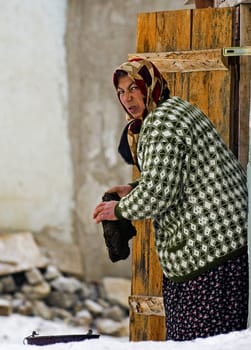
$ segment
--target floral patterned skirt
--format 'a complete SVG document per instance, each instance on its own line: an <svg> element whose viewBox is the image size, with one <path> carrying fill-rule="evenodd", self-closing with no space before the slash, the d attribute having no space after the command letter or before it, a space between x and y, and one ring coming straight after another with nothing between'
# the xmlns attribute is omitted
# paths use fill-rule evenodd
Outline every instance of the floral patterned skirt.
<svg viewBox="0 0 251 350"><path fill-rule="evenodd" d="M164 276L163 281L163 295L166 317L167 340L173 340L180 341L191 340L200 337L206 337L229 332L241 330L247 328L248 308L248 255L246 253L238 257L232 258L203 274L191 280L181 283L172 282Z"/></svg>

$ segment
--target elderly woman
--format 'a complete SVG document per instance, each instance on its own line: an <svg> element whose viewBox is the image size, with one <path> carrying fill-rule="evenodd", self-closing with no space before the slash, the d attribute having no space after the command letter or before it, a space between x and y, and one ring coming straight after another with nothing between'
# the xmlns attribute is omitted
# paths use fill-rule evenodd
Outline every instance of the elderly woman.
<svg viewBox="0 0 251 350"><path fill-rule="evenodd" d="M155 235L155 244L163 272L163 294L166 316L167 339L180 341L216 335L246 328L248 308L248 267L247 244L247 199L246 176L239 162L224 143L207 117L196 107L178 97L170 97L165 79L150 61L136 58L121 65L114 73L114 83L120 103L126 111L128 122L122 135L119 150L126 162L137 165L140 171L140 178L135 183L112 187L109 191L118 193L120 200L99 203L95 209L93 216L96 223L106 220L116 220L122 218L133 220L152 219Z"/></svg>

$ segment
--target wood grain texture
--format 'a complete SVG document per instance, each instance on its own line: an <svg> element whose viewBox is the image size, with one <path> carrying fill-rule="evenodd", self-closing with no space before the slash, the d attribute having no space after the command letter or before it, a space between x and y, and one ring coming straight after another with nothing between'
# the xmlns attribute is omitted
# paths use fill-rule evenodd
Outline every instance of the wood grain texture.
<svg viewBox="0 0 251 350"><path fill-rule="evenodd" d="M158 316L165 317L164 305L163 304L163 298L161 297L147 296L134 295L129 298L129 305L133 313L147 315L153 315Z"/></svg>
<svg viewBox="0 0 251 350"><path fill-rule="evenodd" d="M231 86L232 86L233 70L229 62L223 59L221 53L222 48L232 46L235 8L223 8L209 9L170 11L148 14L139 14L138 21L136 54L152 59L163 74L167 81L172 95L178 96L198 106L209 118L227 144L230 144ZM132 281L132 298L139 296L147 298L162 297L162 272L155 249L153 229L150 220L136 222L137 230L137 235L133 240ZM134 341L151 340L164 340L166 335L165 322L165 316L150 315L147 311L139 314L132 308L130 312L130 339ZM133 175L134 179L140 176L135 168ZM214 65L210 68L208 62L214 59ZM189 65L186 61L190 60ZM179 62L175 64L174 60Z"/></svg>
<svg viewBox="0 0 251 350"><path fill-rule="evenodd" d="M137 52L151 52L156 51L156 18L157 14L154 12L152 13L142 13L138 15L137 20L137 31L136 44Z"/></svg>
<svg viewBox="0 0 251 350"><path fill-rule="evenodd" d="M157 22L156 39L156 52L166 51L170 51L189 50L191 45L191 40L190 36L191 32L191 22L192 10L180 10L176 11L158 12L156 18Z"/></svg>
<svg viewBox="0 0 251 350"><path fill-rule="evenodd" d="M233 22L234 8L208 8L206 9L195 10L191 13L193 13L192 29L191 34L192 38L191 39L192 43L191 48L194 50L211 49L222 48L228 45L231 46L232 44L232 29Z"/></svg>
<svg viewBox="0 0 251 350"><path fill-rule="evenodd" d="M227 62L227 58L222 55L222 49L208 49L206 50L195 50L168 52L159 52L137 53L129 54L128 57L130 59L134 57L139 57L147 59L154 63L157 67L162 73L167 72L197 72L206 71L221 70L228 71Z"/></svg>
<svg viewBox="0 0 251 350"><path fill-rule="evenodd" d="M251 56L241 56L240 59L240 72L239 95L239 121L238 144L238 156L245 170L248 162L249 142L249 119L250 103L251 65ZM251 46L251 3L246 5L240 5L240 46Z"/></svg>

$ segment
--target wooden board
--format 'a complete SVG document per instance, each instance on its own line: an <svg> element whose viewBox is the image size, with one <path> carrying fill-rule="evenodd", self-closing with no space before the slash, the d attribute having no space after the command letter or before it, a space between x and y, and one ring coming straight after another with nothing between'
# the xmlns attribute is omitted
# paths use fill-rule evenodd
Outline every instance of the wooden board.
<svg viewBox="0 0 251 350"><path fill-rule="evenodd" d="M228 62L227 58L222 55L222 49L209 49L205 50L184 51L168 52L162 52L136 53L128 55L129 59L136 57L142 57L148 59L156 65L159 70L163 73L182 72L182 73L189 72L193 72L210 71L219 70L228 71Z"/></svg>
<svg viewBox="0 0 251 350"><path fill-rule="evenodd" d="M249 139L249 118L250 102L251 62L251 56L241 56L240 59L240 71L239 94L239 112L238 145L238 157L245 169L248 161ZM240 5L240 46L251 46L251 3L246 5Z"/></svg>
<svg viewBox="0 0 251 350"><path fill-rule="evenodd" d="M220 67L213 69L170 69L170 60L165 67L163 54L170 58L171 54L179 52L183 58L189 55L198 58L202 51L205 56L207 50L209 58L212 49L218 51L225 47L232 46L234 19L235 8L208 9L169 11L139 14L137 22L137 35L136 54L152 56L160 60L161 70L167 81L172 95L177 95L200 107L208 116L226 142L231 145L230 110L230 103L232 76L232 68L224 61L224 68ZM150 220L148 220L143 222L137 222L137 235L133 240L132 275L132 287L131 304L137 300L160 300L162 293L162 271L160 267L154 244L154 235ZM164 314L152 314L141 312L137 312L137 308L130 307L130 339L134 341L153 340L164 340L166 334ZM137 178L139 174L134 168L133 179Z"/></svg>
<svg viewBox="0 0 251 350"><path fill-rule="evenodd" d="M178 11L174 11L160 12L156 13L156 27L157 25L156 34L156 52L167 51L181 51L190 50L191 37L192 15L192 10L180 10ZM144 52L148 52L145 49Z"/></svg>

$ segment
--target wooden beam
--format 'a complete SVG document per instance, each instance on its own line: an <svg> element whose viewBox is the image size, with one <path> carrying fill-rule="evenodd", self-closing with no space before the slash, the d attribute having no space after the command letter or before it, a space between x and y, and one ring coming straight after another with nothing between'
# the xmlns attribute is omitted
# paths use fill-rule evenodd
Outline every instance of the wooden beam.
<svg viewBox="0 0 251 350"><path fill-rule="evenodd" d="M134 295L129 297L129 304L131 312L137 314L146 315L150 316L149 315L165 317L165 312L164 308L163 299L162 297L152 296L146 296Z"/></svg>
<svg viewBox="0 0 251 350"><path fill-rule="evenodd" d="M128 55L129 59L135 57L139 57L143 58L148 59L154 63L158 68L162 72L166 72L170 73L175 72L191 72L219 70L228 71L228 59L222 55L222 49L208 49L206 50L180 51L178 52L159 52L137 53L132 53Z"/></svg>

